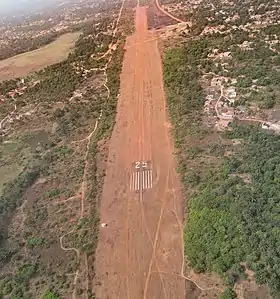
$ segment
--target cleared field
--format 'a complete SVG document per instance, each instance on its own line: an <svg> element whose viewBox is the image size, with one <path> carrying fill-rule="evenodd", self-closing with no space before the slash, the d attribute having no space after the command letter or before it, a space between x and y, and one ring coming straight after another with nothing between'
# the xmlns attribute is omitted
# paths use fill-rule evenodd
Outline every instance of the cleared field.
<svg viewBox="0 0 280 299"><path fill-rule="evenodd" d="M64 34L55 41L39 49L28 52L23 53L7 59L0 61L0 81L8 80L14 78L27 76L28 74L41 69L47 66L58 62L67 58L67 57L81 33L77 32Z"/></svg>

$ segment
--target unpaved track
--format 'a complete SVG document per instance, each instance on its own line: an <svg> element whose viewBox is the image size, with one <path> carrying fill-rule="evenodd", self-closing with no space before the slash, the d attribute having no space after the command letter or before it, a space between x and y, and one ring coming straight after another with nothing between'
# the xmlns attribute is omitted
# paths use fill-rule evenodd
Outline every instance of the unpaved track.
<svg viewBox="0 0 280 299"><path fill-rule="evenodd" d="M184 22L183 20L176 17L171 14L162 8L161 5L160 5L158 0L155 1L158 9L165 14L176 21L180 23L184 23Z"/></svg>
<svg viewBox="0 0 280 299"><path fill-rule="evenodd" d="M165 96L163 90L162 65L155 32L147 31L146 7L138 7L136 11L136 34L127 38L126 47L121 78L120 96L118 104L118 113L110 145L109 156L100 209L101 222L106 222L108 226L101 229L99 242L96 254L96 297L102 299L144 299L185 298L184 287L184 279L180 277L183 260L182 235L180 229L180 225L183 220L183 200L172 154L172 146L169 136L165 106ZM135 169L135 161L149 161L148 166L153 175L152 188L147 189L148 183L148 178L139 180L139 191L131 190L131 174L142 176L145 168Z"/></svg>

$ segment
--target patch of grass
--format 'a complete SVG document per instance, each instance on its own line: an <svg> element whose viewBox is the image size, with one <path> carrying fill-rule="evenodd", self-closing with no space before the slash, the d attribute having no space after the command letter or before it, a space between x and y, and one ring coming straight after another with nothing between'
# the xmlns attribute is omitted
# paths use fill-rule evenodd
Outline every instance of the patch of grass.
<svg viewBox="0 0 280 299"><path fill-rule="evenodd" d="M73 151L67 146L62 146L54 148L53 153L59 156L62 155L62 156L68 154L69 154Z"/></svg>
<svg viewBox="0 0 280 299"><path fill-rule="evenodd" d="M40 165L36 164L32 165L22 173L13 181L6 184L5 185L3 189L3 194L0 199L0 213L2 216L14 210L21 203L21 199L25 190L33 184L38 177L40 173Z"/></svg>
<svg viewBox="0 0 280 299"><path fill-rule="evenodd" d="M32 237L34 238L29 238L27 241L27 246L31 249L32 249L37 246L41 246L45 244L46 242L47 241L43 238L37 237Z"/></svg>
<svg viewBox="0 0 280 299"><path fill-rule="evenodd" d="M193 159L201 153L204 151L201 148L197 147L191 147L187 149L186 152L188 156L189 159Z"/></svg>
<svg viewBox="0 0 280 299"><path fill-rule="evenodd" d="M43 299L60 299L60 297L54 292L50 290L47 290L43 296Z"/></svg>
<svg viewBox="0 0 280 299"><path fill-rule="evenodd" d="M44 197L48 199L56 198L57 197L61 194L61 190L59 189L50 189L52 190L48 190L45 194Z"/></svg>
<svg viewBox="0 0 280 299"><path fill-rule="evenodd" d="M220 296L220 299L233 299L237 298L237 296L235 292L231 289L230 288L226 288Z"/></svg>
<svg viewBox="0 0 280 299"><path fill-rule="evenodd" d="M39 49L28 52L0 61L0 80L2 81L11 79L15 77L25 77L30 73L41 69L47 66L58 62L66 58L72 49L75 44L81 33L82 32L75 32L73 33L67 33L58 38L57 40Z"/></svg>
<svg viewBox="0 0 280 299"><path fill-rule="evenodd" d="M5 279L1 281L0 290L0 294L4 295L10 295L9 299L10 298L15 299L26 299L30 298L29 292L28 294L30 280L37 274L38 267L39 266L35 263L31 264L25 264L20 267L15 275L6 277Z"/></svg>

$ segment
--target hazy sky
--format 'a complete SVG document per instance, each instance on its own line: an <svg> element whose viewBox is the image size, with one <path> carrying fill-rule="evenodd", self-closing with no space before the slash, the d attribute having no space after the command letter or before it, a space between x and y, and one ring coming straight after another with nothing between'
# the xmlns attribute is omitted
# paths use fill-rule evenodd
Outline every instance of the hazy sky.
<svg viewBox="0 0 280 299"><path fill-rule="evenodd" d="M6 14L10 14L22 12L25 12L29 10L36 10L37 8L41 8L45 6L49 5L54 2L59 2L59 0L0 0L0 14L4 15Z"/></svg>
<svg viewBox="0 0 280 299"><path fill-rule="evenodd" d="M0 0L0 8L2 13L4 9L5 10L18 9L22 8L26 5L30 5L28 4L32 3L32 0Z"/></svg>

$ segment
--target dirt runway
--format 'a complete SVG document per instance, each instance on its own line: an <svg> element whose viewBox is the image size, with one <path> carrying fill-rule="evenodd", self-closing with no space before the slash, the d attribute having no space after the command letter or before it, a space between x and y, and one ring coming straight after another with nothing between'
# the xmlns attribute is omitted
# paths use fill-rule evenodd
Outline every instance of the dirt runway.
<svg viewBox="0 0 280 299"><path fill-rule="evenodd" d="M156 33L147 29L147 15L145 7L138 7L136 11L135 34L127 38L121 80L120 94L116 122L110 143L109 156L101 202L100 212L101 222L106 222L109 226L101 228L95 262L96 276L96 297L102 299L132 299L171 298L176 299L185 298L184 281L181 276L183 257L182 225L183 219L183 199L180 192L180 184L176 172L166 113L161 60Z"/></svg>

